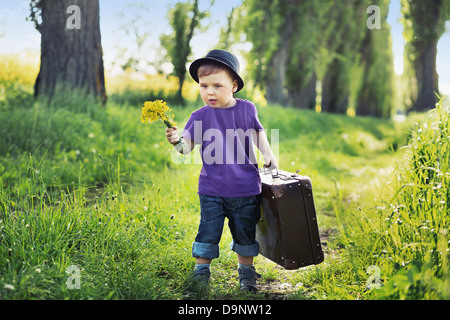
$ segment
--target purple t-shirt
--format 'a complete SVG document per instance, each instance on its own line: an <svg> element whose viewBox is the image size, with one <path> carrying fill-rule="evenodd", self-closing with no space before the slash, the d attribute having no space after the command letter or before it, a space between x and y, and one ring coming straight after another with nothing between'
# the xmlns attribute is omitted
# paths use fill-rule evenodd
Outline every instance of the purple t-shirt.
<svg viewBox="0 0 450 320"><path fill-rule="evenodd" d="M258 118L255 105L248 100L236 99L236 105L229 108L214 108L207 105L193 112L184 129L182 136L190 139L200 146L200 152L203 164L199 178L198 193L211 196L234 197L246 197L261 194L261 183L253 143L254 134L264 129Z"/></svg>

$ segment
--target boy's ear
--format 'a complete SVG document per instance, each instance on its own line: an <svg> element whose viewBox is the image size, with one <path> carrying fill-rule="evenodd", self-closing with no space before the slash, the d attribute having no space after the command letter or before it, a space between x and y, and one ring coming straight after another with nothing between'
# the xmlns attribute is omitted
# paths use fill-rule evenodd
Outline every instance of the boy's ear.
<svg viewBox="0 0 450 320"><path fill-rule="evenodd" d="M237 80L234 80L233 83L233 87L232 90L234 94L236 92L238 88L238 84Z"/></svg>

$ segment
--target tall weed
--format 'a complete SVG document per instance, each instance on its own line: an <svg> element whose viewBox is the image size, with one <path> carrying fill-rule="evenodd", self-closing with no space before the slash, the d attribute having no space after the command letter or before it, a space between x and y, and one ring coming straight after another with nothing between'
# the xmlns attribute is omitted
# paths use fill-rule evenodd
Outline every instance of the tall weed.
<svg viewBox="0 0 450 320"><path fill-rule="evenodd" d="M105 109L81 95L70 95L60 92L52 102L30 100L30 103L4 103L0 113L0 245L0 299L22 298L115 299L139 298L146 299L185 298L182 292L188 272L193 266L190 250L198 220L197 178L200 168L194 164L177 166L171 163L170 147L165 140L164 126L147 126L140 124L140 107L145 97L126 90L126 86L118 86L121 104L110 99ZM393 158L394 153L405 141L408 124L400 131L396 123L370 118L354 118L258 104L260 120L269 131L274 128L280 130L280 169L294 171L301 168L301 173L310 176L314 182L316 206L321 230L336 228L335 213L341 223L343 236L327 244L331 250L340 250L341 260L330 259L310 273L298 273L294 275L306 274L302 291L325 292L317 298L344 299L375 296L373 290L361 295L367 280L366 267L373 264L383 267L386 295L391 278L421 274L417 265L405 274L401 272L403 257L394 240L397 225L384 220L391 214L389 202L385 209L358 210L353 199L354 194L373 193L376 188L368 184L380 173ZM217 262L213 282L231 291L237 258L226 249ZM81 266L82 290L68 290L66 268L71 265ZM179 129L191 112L203 104L192 102L183 108L173 105ZM150 91L144 79L142 92L159 92L156 84ZM443 237L439 237L438 246L443 247ZM214 297L224 297L218 289ZM387 228L393 235L384 235Z"/></svg>
<svg viewBox="0 0 450 320"><path fill-rule="evenodd" d="M441 102L431 111L426 116L413 130L409 144L402 152L396 168L390 178L390 184L384 183L385 193L384 200L375 201L373 208L347 208L342 198L336 201L335 210L341 229L342 234L339 240L343 247L342 258L347 261L351 261L351 268L355 274L360 274L361 287L366 289L365 296L374 299L448 299L450 295L449 264L450 255L449 248L449 201L450 188L449 109ZM375 289L364 279L369 280L368 269L375 266L379 271L379 286Z"/></svg>
<svg viewBox="0 0 450 320"><path fill-rule="evenodd" d="M392 259L384 268L387 280L386 286L380 291L379 295L384 298L405 299L450 299L449 261L450 257L449 247L450 179L450 110L440 102L435 109L429 112L427 119L417 126L413 133L406 159L403 166L399 168L397 192L387 207L382 209L381 213L385 216L384 224L385 240L388 245L387 253Z"/></svg>
<svg viewBox="0 0 450 320"><path fill-rule="evenodd" d="M142 179L149 173L144 170L157 170L167 157L168 147L164 142L164 127L146 127L139 122L140 116L140 108L110 104L106 107L101 107L93 100L86 99L76 94L69 95L61 92L50 102L41 99L31 104L6 108L0 114L0 134L2 138L0 142L0 173L5 183L18 177L19 173L26 169L30 154L36 159L42 159L46 163L42 175L44 180L49 184L56 180L58 184L68 185L81 179L81 183L88 185L104 185L113 181L119 160L121 166L122 182L130 182L131 178Z"/></svg>
<svg viewBox="0 0 450 320"><path fill-rule="evenodd" d="M191 197L196 192L192 189L193 181L185 173L182 180L176 173L172 173L180 183L176 184L164 174L154 178L152 182L136 189L131 188L126 194L120 184L110 184L102 190L76 183L70 188L59 185L50 187L45 184L39 171L33 169L40 166L34 163L35 159L30 157L28 175L19 182L22 188L17 188L17 195L6 191L0 182L0 268L2 275L0 279L0 299L160 299L181 296L185 278L193 263L189 253L190 239L185 237L192 227L192 220L189 216L190 211L199 210ZM69 276L66 272L71 265L80 269L81 288L75 291L66 284ZM167 190L171 191L169 195L163 195Z"/></svg>

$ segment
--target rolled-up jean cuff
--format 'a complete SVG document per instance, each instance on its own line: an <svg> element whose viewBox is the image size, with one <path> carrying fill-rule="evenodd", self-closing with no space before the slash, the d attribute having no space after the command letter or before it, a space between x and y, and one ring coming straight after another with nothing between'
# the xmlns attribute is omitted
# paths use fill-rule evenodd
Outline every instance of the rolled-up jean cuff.
<svg viewBox="0 0 450 320"><path fill-rule="evenodd" d="M192 248L192 256L196 258L203 258L211 260L219 257L219 247L218 245L202 243L198 242L194 242Z"/></svg>
<svg viewBox="0 0 450 320"><path fill-rule="evenodd" d="M230 249L238 254L245 257L253 257L258 255L259 251L259 245L257 241L255 241L255 244L251 245L242 245L236 244L233 240L230 246Z"/></svg>

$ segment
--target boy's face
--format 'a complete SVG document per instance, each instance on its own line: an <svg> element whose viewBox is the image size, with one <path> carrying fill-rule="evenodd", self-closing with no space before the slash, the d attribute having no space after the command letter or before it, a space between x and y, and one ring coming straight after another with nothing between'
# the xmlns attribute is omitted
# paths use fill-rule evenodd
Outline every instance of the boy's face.
<svg viewBox="0 0 450 320"><path fill-rule="evenodd" d="M217 72L206 76L199 77L200 93L203 101L210 106L214 108L226 108L234 106L236 104L236 100L233 97L233 93L238 89L238 84L236 80L233 81L229 74L225 70L221 70Z"/></svg>

